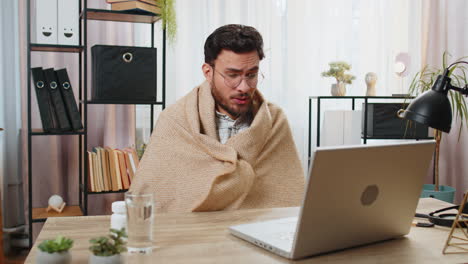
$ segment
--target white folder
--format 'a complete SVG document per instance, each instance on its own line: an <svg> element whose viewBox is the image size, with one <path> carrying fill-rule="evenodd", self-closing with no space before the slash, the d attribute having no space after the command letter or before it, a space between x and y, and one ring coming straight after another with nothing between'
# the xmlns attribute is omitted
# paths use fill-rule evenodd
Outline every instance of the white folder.
<svg viewBox="0 0 468 264"><path fill-rule="evenodd" d="M58 45L79 45L79 0L58 0Z"/></svg>
<svg viewBox="0 0 468 264"><path fill-rule="evenodd" d="M57 0L36 0L33 11L33 19L34 23L32 27L33 31L32 36L32 42L39 44L58 44L57 31Z"/></svg>
<svg viewBox="0 0 468 264"><path fill-rule="evenodd" d="M356 145L361 144L361 111L352 111L335 110L331 111L325 111L324 114L322 129L321 131L320 146L327 146L350 145Z"/></svg>

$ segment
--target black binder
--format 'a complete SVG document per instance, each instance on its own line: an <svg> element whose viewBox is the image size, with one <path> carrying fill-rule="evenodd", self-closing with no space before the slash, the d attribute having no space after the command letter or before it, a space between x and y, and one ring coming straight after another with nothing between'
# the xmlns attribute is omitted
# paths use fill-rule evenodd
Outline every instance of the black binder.
<svg viewBox="0 0 468 264"><path fill-rule="evenodd" d="M37 67L31 69L36 95L40 116L42 123L43 130L46 132L57 132L57 119L50 96L47 86L48 86L47 82L46 82L44 73L42 67Z"/></svg>
<svg viewBox="0 0 468 264"><path fill-rule="evenodd" d="M57 78L60 90L63 100L68 117L71 123L72 128L75 132L83 128L79 111L76 102L71 84L68 74L66 69L60 69L55 71Z"/></svg>
<svg viewBox="0 0 468 264"><path fill-rule="evenodd" d="M67 116L64 103L58 87L57 79L53 68L45 69L44 72L45 78L47 83L47 87L49 91L53 107L57 116L57 128L61 131L70 131L71 127L70 122Z"/></svg>

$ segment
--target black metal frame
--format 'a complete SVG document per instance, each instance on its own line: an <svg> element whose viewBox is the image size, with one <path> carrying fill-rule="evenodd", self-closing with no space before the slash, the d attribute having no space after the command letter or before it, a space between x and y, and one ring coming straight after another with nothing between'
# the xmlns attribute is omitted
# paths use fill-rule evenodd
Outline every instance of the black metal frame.
<svg viewBox="0 0 468 264"><path fill-rule="evenodd" d="M355 110L355 103L356 99L360 100L364 100L364 129L362 138L365 145L368 139L393 139L391 138L369 138L367 135L367 111L368 111L367 107L369 100L382 99L403 99L407 100L415 98L411 96L309 96L309 108L308 131L308 159L310 159L311 153L312 141L312 137L311 133L312 129L312 100L317 100L317 127L316 146L319 147L320 145L320 126L321 118L320 120L321 106L321 100L326 100L337 99L341 100L345 99L347 100L351 100L352 104L352 110ZM425 139L431 139L432 137L426 138L418 138L414 140Z"/></svg>
<svg viewBox="0 0 468 264"><path fill-rule="evenodd" d="M29 246L32 247L33 241L33 223L44 222L47 218L33 219L32 210L33 212L32 198L32 136L46 136L69 135L77 135L80 137L86 134L86 130L85 129L78 131L56 132L33 131L31 124L31 75L29 71L31 68L31 52L63 52L78 53L81 58L82 46L41 44L31 43L31 0L27 0L26 8L27 26L27 34L26 38L27 46L27 103L28 119L27 123L28 157L28 221ZM80 155L79 164L79 174L81 175L82 164ZM80 77L79 82L79 93L81 93L82 81ZM80 144L79 148L79 152L82 153L82 147ZM79 10L81 10L81 1L79 1ZM81 103L79 107L81 110ZM81 71L81 64L80 68Z"/></svg>
<svg viewBox="0 0 468 264"><path fill-rule="evenodd" d="M134 16L155 17L148 15L141 15L117 11L90 9L86 8L88 0L79 0L79 10L80 14L79 29L79 46L41 44L31 43L31 0L27 0L26 10L27 8L27 34L26 38L27 44L27 88L28 134L27 138L28 142L28 204L29 244L31 248L33 244L33 223L46 221L46 218L38 219L33 219L32 213L33 209L32 202L32 136L38 136L77 135L79 143L79 205L83 215L88 215L88 195L112 193L122 193L127 190L96 192L89 192L87 189L88 183L86 150L87 148L87 120L87 108L88 104L143 104L150 105L151 113L151 123L150 130L153 131L154 117L154 105L161 105L163 110L166 105L166 96L165 92L166 86L165 70L166 60L166 30L163 28L162 51L162 101L148 102L137 101L133 102L123 102L115 101L101 102L88 100L87 89L87 81L88 77L87 70L88 47L87 42L87 11L129 15ZM79 83L78 87L79 99L79 111L83 121L84 129L79 131L67 132L53 132L33 131L31 127L31 76L29 72L31 65L31 52L65 52L78 53L79 61ZM154 25L156 21L149 23L151 26L151 47L154 48ZM97 19L96 20L112 21L128 23L148 23L146 22L132 22L115 20ZM155 88L157 91L157 83Z"/></svg>

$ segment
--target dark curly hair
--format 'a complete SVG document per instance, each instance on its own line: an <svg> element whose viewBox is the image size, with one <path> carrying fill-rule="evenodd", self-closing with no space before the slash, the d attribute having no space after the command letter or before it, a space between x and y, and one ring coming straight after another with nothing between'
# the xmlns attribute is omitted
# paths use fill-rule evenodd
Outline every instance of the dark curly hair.
<svg viewBox="0 0 468 264"><path fill-rule="evenodd" d="M221 51L224 49L232 51L236 53L244 53L254 51L256 50L261 61L264 57L263 46L263 40L261 35L255 28L248 26L237 24L230 24L218 28L208 37L204 45L205 63L212 65Z"/></svg>

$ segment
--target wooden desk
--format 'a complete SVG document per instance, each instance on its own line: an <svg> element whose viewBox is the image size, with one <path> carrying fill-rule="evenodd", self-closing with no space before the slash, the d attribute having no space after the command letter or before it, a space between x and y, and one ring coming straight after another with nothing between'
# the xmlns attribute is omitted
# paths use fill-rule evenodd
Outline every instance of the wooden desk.
<svg viewBox="0 0 468 264"><path fill-rule="evenodd" d="M154 237L158 248L149 256L131 257L125 256L127 263L236 263L319 263L323 262L332 263L460 263L468 262L468 254L442 255L442 249L450 229L442 227L427 228L413 227L408 235L401 238L314 257L294 262L275 255L229 234L227 227L232 225L291 216L297 214L299 208L276 208L270 209L243 210L226 212L167 214L156 214ZM86 217L70 217L48 218L25 263L34 263L37 245L45 239L53 239L59 234L72 238L75 242L71 252L74 263L88 263L89 251L89 238L108 234L110 216L88 216ZM444 202L429 198L422 198L418 205L418 212L425 213L450 205Z"/></svg>

